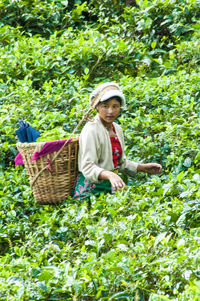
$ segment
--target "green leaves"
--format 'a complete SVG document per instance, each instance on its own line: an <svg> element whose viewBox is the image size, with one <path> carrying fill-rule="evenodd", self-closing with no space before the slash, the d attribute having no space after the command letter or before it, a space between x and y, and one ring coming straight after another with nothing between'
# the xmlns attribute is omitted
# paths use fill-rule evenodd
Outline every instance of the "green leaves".
<svg viewBox="0 0 200 301"><path fill-rule="evenodd" d="M75 204L73 199L68 198L66 202L58 206L47 205L43 207L36 205L30 194L28 201L20 204L19 199L21 192L13 201L12 196L13 192L11 188L4 189L4 200L1 204L1 213L5 223L0 229L2 248L2 257L0 266L4 269L4 278L8 278L10 284L6 285L2 280L0 281L1 293L2 298L6 298L10 295L25 298L26 295L37 300L41 298L71 298L75 295L92 297L98 296L107 300L122 296L127 299L138 294L145 298L152 294L152 298L159 291L164 296L167 286L174 296L178 296L183 277L188 284L194 279L194 268L199 257L198 239L194 238L198 235L197 223L199 206L198 202L191 204L181 201L171 196L171 200L167 195L161 200L162 193L157 193L154 189L159 187L162 181L156 178L138 185L137 181L126 193L119 193L115 196L102 195L98 198L93 197L90 212L87 208L87 204ZM26 177L21 178L17 176L12 178L6 172L2 183L11 178L13 189L18 185L20 190L23 186L30 191ZM5 245L4 233L7 233L8 240L7 249ZM190 234L190 221L194 222L192 231ZM183 181L183 176L178 178L179 182Z"/></svg>
<svg viewBox="0 0 200 301"><path fill-rule="evenodd" d="M127 6L124 1L30 1L14 1L0 1L0 143L0 299L5 300L141 300L195 300L199 300L199 272L200 178L199 123L200 119L199 58L199 1L154 0L136 1L139 6ZM124 131L126 143L126 154L129 159L140 162L160 162L163 167L163 174L155 176L140 174L128 179L128 190L114 195L92 196L90 209L87 202L79 204L69 196L61 205L38 206L34 200L26 172L22 166L14 167L14 158L17 153L16 149L18 121L24 119L41 132L41 139L48 140L68 138L89 106L88 99L90 93L97 84L107 81L117 81L126 96L126 105L118 119Z"/></svg>

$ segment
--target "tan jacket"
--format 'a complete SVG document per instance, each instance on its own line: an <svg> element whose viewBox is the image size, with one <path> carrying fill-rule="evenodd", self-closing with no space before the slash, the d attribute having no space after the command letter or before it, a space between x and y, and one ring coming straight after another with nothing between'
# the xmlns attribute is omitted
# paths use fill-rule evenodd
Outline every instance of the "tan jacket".
<svg viewBox="0 0 200 301"><path fill-rule="evenodd" d="M112 149L109 134L104 126L101 121L98 114L97 114L92 121L88 122L84 127L80 135L79 140L79 144L78 165L79 171L82 172L85 178L95 183L99 183L100 181L98 178L101 171L106 170L112 171L114 168L112 157ZM137 170L138 163L126 160L124 153L124 137L122 129L118 124L114 122L113 124L115 128L117 136L120 142L122 149L122 156L120 161L119 170L122 172L131 176L134 176Z"/></svg>

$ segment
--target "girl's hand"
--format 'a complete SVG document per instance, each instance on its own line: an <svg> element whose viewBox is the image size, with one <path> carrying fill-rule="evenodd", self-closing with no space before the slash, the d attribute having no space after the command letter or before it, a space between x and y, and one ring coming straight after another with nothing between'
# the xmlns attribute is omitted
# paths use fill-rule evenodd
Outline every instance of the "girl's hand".
<svg viewBox="0 0 200 301"><path fill-rule="evenodd" d="M126 191L127 187L123 180L115 173L111 171L110 171L105 170L101 172L99 176L99 179L106 179L110 181L112 187L115 191L117 190L121 191L124 188Z"/></svg>
<svg viewBox="0 0 200 301"><path fill-rule="evenodd" d="M117 190L121 191L124 188L126 191L127 187L123 180L116 174L112 172L112 174L111 174L109 179L111 184L111 185L115 191Z"/></svg>
<svg viewBox="0 0 200 301"><path fill-rule="evenodd" d="M137 171L140 172L147 172L149 174L160 174L162 171L162 166L160 164L154 163L147 163L145 164L138 164Z"/></svg>

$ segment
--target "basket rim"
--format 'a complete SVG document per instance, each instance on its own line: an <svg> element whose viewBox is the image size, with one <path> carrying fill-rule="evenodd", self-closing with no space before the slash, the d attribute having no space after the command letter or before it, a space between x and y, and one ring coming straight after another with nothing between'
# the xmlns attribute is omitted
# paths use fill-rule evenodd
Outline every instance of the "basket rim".
<svg viewBox="0 0 200 301"><path fill-rule="evenodd" d="M31 143L27 142L20 142L20 141L16 143L16 146L22 146L23 144L24 148L26 146L32 146L43 145L48 142L52 142L65 140L66 139L66 140L73 139L69 142L75 142L79 140L79 137L74 138L74 137L72 138L67 138L55 140L51 141L39 142L29 142Z"/></svg>

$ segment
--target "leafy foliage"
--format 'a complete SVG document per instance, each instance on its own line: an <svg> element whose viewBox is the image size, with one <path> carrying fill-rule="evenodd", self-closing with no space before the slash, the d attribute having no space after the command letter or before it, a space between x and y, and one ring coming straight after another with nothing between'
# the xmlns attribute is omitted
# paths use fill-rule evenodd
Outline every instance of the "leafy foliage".
<svg viewBox="0 0 200 301"><path fill-rule="evenodd" d="M0 1L0 161L0 300L91 300L156 301L161 300L188 301L199 300L200 292L199 278L200 190L199 112L200 108L199 69L200 56L199 47L199 1L176 0L100 1L29 1L25 0L13 1ZM45 139L63 138L72 132L88 108L88 95L96 85L106 81L117 81L126 95L126 106L118 119L124 131L126 139L126 156L132 160L145 162L156 161L163 165L163 173L159 176L138 175L129 181L128 190L111 195L92 196L91 205L76 202L70 196L60 205L38 205L33 198L26 172L23 167L14 167L14 158L17 153L15 131L18 127L18 121L24 119L40 132Z"/></svg>

